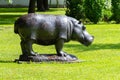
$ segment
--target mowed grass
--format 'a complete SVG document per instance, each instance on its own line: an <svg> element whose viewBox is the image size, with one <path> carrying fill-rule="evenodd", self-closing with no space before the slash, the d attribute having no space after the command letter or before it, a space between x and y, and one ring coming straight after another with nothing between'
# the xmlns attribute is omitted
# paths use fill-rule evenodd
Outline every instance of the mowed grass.
<svg viewBox="0 0 120 80"><path fill-rule="evenodd" d="M28 9L26 8L0 8L0 25L3 24L1 25L6 24L13 24L16 19L22 15L27 14ZM54 8L50 8L50 10L45 12L37 12L35 13L46 14L54 14L57 15L55 14L60 15L62 14L63 16L65 13L65 8L58 8L60 9Z"/></svg>
<svg viewBox="0 0 120 80"><path fill-rule="evenodd" d="M106 24L90 25L86 25L87 29L87 30L90 34L94 35L95 39L92 45L88 47L85 46L79 43L80 42L70 41L71 42L65 44L64 47L64 51L65 51L72 54L76 56L81 60L84 60L84 62L78 63L60 63L56 62L46 63L33 63L31 62L30 64L26 63L20 64L12 62L17 58L18 58L21 53L20 44L19 46L20 40L20 39L18 35L14 34L13 30L14 30L12 21L8 24L3 24L3 22L0 26L0 80L119 80L120 78L120 36L119 38L120 32L120 24ZM35 52L44 53L55 53L54 45L50 46L42 46L34 44L33 47L35 51ZM15 12L11 12L11 13L7 12L8 16L9 15L12 13L16 16ZM22 15L26 13L27 12L20 12L21 14ZM10 18L9 19L9 20L13 20L14 23L14 20ZM1 14L0 12L0 15L4 15L5 14ZM7 22L5 19L4 22L6 21ZM15 17L16 18L19 16Z"/></svg>

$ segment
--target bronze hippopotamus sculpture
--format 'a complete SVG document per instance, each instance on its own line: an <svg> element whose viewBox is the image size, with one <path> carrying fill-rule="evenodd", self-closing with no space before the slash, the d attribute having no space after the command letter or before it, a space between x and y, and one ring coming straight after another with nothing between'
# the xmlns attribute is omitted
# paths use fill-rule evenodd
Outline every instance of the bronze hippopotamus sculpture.
<svg viewBox="0 0 120 80"><path fill-rule="evenodd" d="M67 54L67 53L62 51L62 49L64 45L65 42L69 42L70 40L74 40L79 42L86 46L90 45L93 41L94 38L87 32L85 27L82 23L75 19L71 17L59 15L45 15L39 14L31 13L22 16L15 21L14 30L15 33L19 34L19 35L21 39L21 43L22 55L33 56L37 55L36 54L33 50L32 48L32 44L35 43L41 45L46 45L44 46L51 45L55 45L56 51L58 56L66 56Z"/></svg>

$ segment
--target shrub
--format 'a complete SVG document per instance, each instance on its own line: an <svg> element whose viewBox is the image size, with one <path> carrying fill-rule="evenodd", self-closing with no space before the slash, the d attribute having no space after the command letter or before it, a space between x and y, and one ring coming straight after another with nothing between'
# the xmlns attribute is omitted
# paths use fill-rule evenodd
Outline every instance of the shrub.
<svg viewBox="0 0 120 80"><path fill-rule="evenodd" d="M102 16L102 7L103 9L101 0L85 0L85 6L84 4L85 10L85 14L88 19L92 22L96 24L97 24L97 23L100 19Z"/></svg>
<svg viewBox="0 0 120 80"><path fill-rule="evenodd" d="M120 23L120 0L112 0L112 12L113 14L111 18L109 19L111 20L115 20L117 22L115 23Z"/></svg>
<svg viewBox="0 0 120 80"><path fill-rule="evenodd" d="M84 18L85 17L84 13L84 9L83 4L84 6L84 0L66 0L66 4L67 10L66 11L66 15L69 16L73 17L79 20Z"/></svg>
<svg viewBox="0 0 120 80"><path fill-rule="evenodd" d="M111 9L103 9L103 15L102 20L106 22L109 22L109 18L110 18L112 14Z"/></svg>

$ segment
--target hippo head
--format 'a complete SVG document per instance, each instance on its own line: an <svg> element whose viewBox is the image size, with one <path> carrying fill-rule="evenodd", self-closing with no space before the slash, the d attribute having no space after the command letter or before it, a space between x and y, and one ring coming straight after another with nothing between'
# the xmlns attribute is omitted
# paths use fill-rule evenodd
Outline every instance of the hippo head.
<svg viewBox="0 0 120 80"><path fill-rule="evenodd" d="M74 23L73 36L72 36L74 41L75 40L76 40L83 44L83 45L88 46L93 42L94 38L94 37L89 34L86 30L86 27L80 22L76 22L78 23Z"/></svg>

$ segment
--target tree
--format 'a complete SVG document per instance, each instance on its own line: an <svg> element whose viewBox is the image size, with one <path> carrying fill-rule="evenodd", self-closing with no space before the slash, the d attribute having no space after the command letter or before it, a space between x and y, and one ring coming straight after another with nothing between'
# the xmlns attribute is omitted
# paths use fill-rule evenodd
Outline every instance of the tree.
<svg viewBox="0 0 120 80"><path fill-rule="evenodd" d="M12 0L8 0L8 1L11 5L13 1Z"/></svg>
<svg viewBox="0 0 120 80"><path fill-rule="evenodd" d="M35 13L35 8L36 6L35 5L36 1L37 1L37 10L40 11L44 11L49 9L48 4L48 0L34 0L30 0L29 2L29 6L28 13Z"/></svg>
<svg viewBox="0 0 120 80"><path fill-rule="evenodd" d="M85 10L85 14L88 19L92 22L96 24L97 24L97 23L100 19L102 16L102 0L85 0L85 6L84 4Z"/></svg>
<svg viewBox="0 0 120 80"><path fill-rule="evenodd" d="M5 0L8 1L9 4L12 4L13 1L11 0Z"/></svg>
<svg viewBox="0 0 120 80"><path fill-rule="evenodd" d="M69 16L73 17L79 20L84 18L85 17L84 13L84 9L83 4L84 4L84 0L66 0L66 4L67 10L66 11L66 15Z"/></svg>
<svg viewBox="0 0 120 80"><path fill-rule="evenodd" d="M102 20L106 22L109 22L109 18L110 18L112 14L111 9L111 0L103 0L103 4L104 4L102 12Z"/></svg>
<svg viewBox="0 0 120 80"><path fill-rule="evenodd" d="M44 11L49 10L48 1L49 0L37 0L37 11Z"/></svg>
<svg viewBox="0 0 120 80"><path fill-rule="evenodd" d="M117 22L115 23L120 23L120 0L112 0L112 12L113 14L111 18L109 19L111 20L115 20Z"/></svg>
<svg viewBox="0 0 120 80"><path fill-rule="evenodd" d="M28 13L35 13L35 4L36 0L30 0L29 3Z"/></svg>

